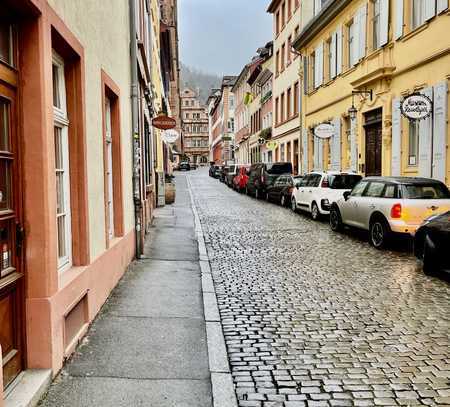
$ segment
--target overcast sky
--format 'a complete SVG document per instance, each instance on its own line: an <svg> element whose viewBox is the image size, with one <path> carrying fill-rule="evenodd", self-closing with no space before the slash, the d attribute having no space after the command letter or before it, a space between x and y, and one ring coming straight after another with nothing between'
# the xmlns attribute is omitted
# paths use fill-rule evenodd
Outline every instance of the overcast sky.
<svg viewBox="0 0 450 407"><path fill-rule="evenodd" d="M203 71L223 75L238 75L243 66L249 61L259 47L264 45L272 39L272 16L266 12L270 0L178 0L180 48L181 60L184 64L201 69Z"/></svg>

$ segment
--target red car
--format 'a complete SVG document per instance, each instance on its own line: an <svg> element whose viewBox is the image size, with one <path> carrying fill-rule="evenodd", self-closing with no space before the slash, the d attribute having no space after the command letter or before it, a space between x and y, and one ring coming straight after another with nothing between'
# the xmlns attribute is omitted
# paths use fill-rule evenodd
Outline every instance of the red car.
<svg viewBox="0 0 450 407"><path fill-rule="evenodd" d="M233 189L238 190L236 191L241 192L245 190L249 177L250 165L239 165L238 168L236 176L233 179Z"/></svg>

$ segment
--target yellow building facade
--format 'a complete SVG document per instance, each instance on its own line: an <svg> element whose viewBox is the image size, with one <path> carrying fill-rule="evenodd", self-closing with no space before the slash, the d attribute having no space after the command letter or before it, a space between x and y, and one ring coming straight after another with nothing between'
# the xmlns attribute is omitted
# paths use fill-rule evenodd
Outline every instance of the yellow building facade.
<svg viewBox="0 0 450 407"><path fill-rule="evenodd" d="M313 170L346 170L368 175L395 175L432 177L450 184L450 173L448 107L448 83L450 76L450 38L448 34L450 19L448 0L338 0L328 5L306 25L294 42L294 48L302 54L301 78L302 90L300 119L302 131L301 152L302 172ZM411 121L401 113L401 102L412 93L424 94L433 102L429 117L419 121ZM320 138L315 135L316 126L325 123L332 125L331 138Z"/></svg>

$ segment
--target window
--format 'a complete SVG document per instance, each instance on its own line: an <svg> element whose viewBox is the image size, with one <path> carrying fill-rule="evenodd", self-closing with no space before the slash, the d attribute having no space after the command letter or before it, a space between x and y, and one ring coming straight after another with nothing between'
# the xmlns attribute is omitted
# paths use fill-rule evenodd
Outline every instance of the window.
<svg viewBox="0 0 450 407"><path fill-rule="evenodd" d="M230 95L229 98L229 107L230 109L234 109L234 95ZM198 115L198 118L200 118L200 115Z"/></svg>
<svg viewBox="0 0 450 407"><path fill-rule="evenodd" d="M348 25L348 45L347 43L348 51L348 66L350 67L356 64L355 40L355 25L353 21Z"/></svg>
<svg viewBox="0 0 450 407"><path fill-rule="evenodd" d="M291 50L292 40L292 36L290 36L288 37L287 48L287 53L286 58L287 56L287 64L289 65L291 62Z"/></svg>
<svg viewBox="0 0 450 407"><path fill-rule="evenodd" d="M366 197L371 197L378 198L382 197L384 191L385 185L385 183L381 182L373 182L369 183L369 186L363 195Z"/></svg>
<svg viewBox="0 0 450 407"><path fill-rule="evenodd" d="M418 158L419 136L419 121L415 120L413 121L409 121L409 141L408 152L409 150L408 159L408 165L413 166L418 165Z"/></svg>
<svg viewBox="0 0 450 407"><path fill-rule="evenodd" d="M286 108L287 115L288 120L291 117L292 113L291 109L292 97L292 92L290 87L287 91L287 97L286 95L287 101L287 110Z"/></svg>
<svg viewBox="0 0 450 407"><path fill-rule="evenodd" d="M280 71L280 59L279 61L280 56L280 52L278 50L276 53L276 75L278 75Z"/></svg>
<svg viewBox="0 0 450 407"><path fill-rule="evenodd" d="M278 96L275 100L275 124L277 125L279 122L279 100Z"/></svg>
<svg viewBox="0 0 450 407"><path fill-rule="evenodd" d="M283 28L285 26L286 16L286 6L284 2L283 1L281 8L281 27Z"/></svg>
<svg viewBox="0 0 450 407"><path fill-rule="evenodd" d="M372 25L373 33L373 50L378 49L381 45L381 23L380 19L381 11L381 1L379 0L373 0L373 5L372 3L373 9Z"/></svg>
<svg viewBox="0 0 450 407"><path fill-rule="evenodd" d="M285 60L286 48L284 43L283 43L281 48L280 61L280 66L281 71L284 71L285 67Z"/></svg>
<svg viewBox="0 0 450 407"><path fill-rule="evenodd" d="M278 35L280 31L280 13L279 10L276 14L276 18L275 16L276 22L275 20L276 28L276 34Z"/></svg>
<svg viewBox="0 0 450 407"><path fill-rule="evenodd" d="M13 26L4 22L0 22L0 60L12 66L14 65L14 45L13 38L14 40L13 30Z"/></svg>
<svg viewBox="0 0 450 407"><path fill-rule="evenodd" d="M311 78L310 89L314 89L315 88L316 80L316 57L315 52L313 52L310 57L310 70L311 74L308 76Z"/></svg>
<svg viewBox="0 0 450 407"><path fill-rule="evenodd" d="M281 94L280 103L280 111L281 109L280 116L280 121L283 122L284 122L285 118L285 94L283 93Z"/></svg>
<svg viewBox="0 0 450 407"><path fill-rule="evenodd" d="M54 117L54 137L55 159L56 191L56 211L57 233L57 245L58 267L61 271L71 266L72 262L71 247L72 249L71 225L70 192L69 155L68 122L66 100L64 69L64 62L55 52L53 56L52 69Z"/></svg>
<svg viewBox="0 0 450 407"><path fill-rule="evenodd" d="M287 4L288 20L291 17L292 13L292 0L287 0Z"/></svg>
<svg viewBox="0 0 450 407"><path fill-rule="evenodd" d="M111 113L111 101L107 96L105 99L105 142L106 158L106 175L107 186L106 197L106 204L108 217L107 232L110 239L114 237L114 210L113 187L113 157L112 136Z"/></svg>
<svg viewBox="0 0 450 407"><path fill-rule="evenodd" d="M425 2L428 1L433 1L431 0L412 0L412 28L413 30L421 25L425 22L425 6L426 8Z"/></svg>
<svg viewBox="0 0 450 407"><path fill-rule="evenodd" d="M396 185L386 185L386 187L383 196L385 198L398 198L397 189Z"/></svg>
<svg viewBox="0 0 450 407"><path fill-rule="evenodd" d="M332 78L332 73L336 71L333 68L333 64L335 64L336 59L333 55L332 48L332 43L333 39L329 38L326 42L326 46L327 64L327 71L325 77L329 80L333 79Z"/></svg>
<svg viewBox="0 0 450 407"><path fill-rule="evenodd" d="M415 184L403 185L403 194L402 194L405 199L450 199L450 193L448 189L444 184L437 182L434 183L424 184Z"/></svg>
<svg viewBox="0 0 450 407"><path fill-rule="evenodd" d="M351 196L355 197L359 197L362 196L363 193L367 186L368 182L364 181L361 181L354 187L351 193Z"/></svg>

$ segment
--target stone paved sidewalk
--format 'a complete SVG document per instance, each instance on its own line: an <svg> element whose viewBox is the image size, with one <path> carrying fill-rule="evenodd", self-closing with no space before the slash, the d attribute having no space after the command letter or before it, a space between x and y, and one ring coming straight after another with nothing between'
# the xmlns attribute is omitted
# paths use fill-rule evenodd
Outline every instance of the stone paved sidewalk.
<svg viewBox="0 0 450 407"><path fill-rule="evenodd" d="M208 361L206 334L201 289L201 278L197 242L195 238L193 214L185 176L180 174L177 178L177 199L175 204L157 211L153 229L144 250L146 258L133 264L115 289L92 326L82 345L54 382L45 398L41 402L41 407L96 407L107 406L122 407L139 406L162 407L212 407L211 383Z"/></svg>

